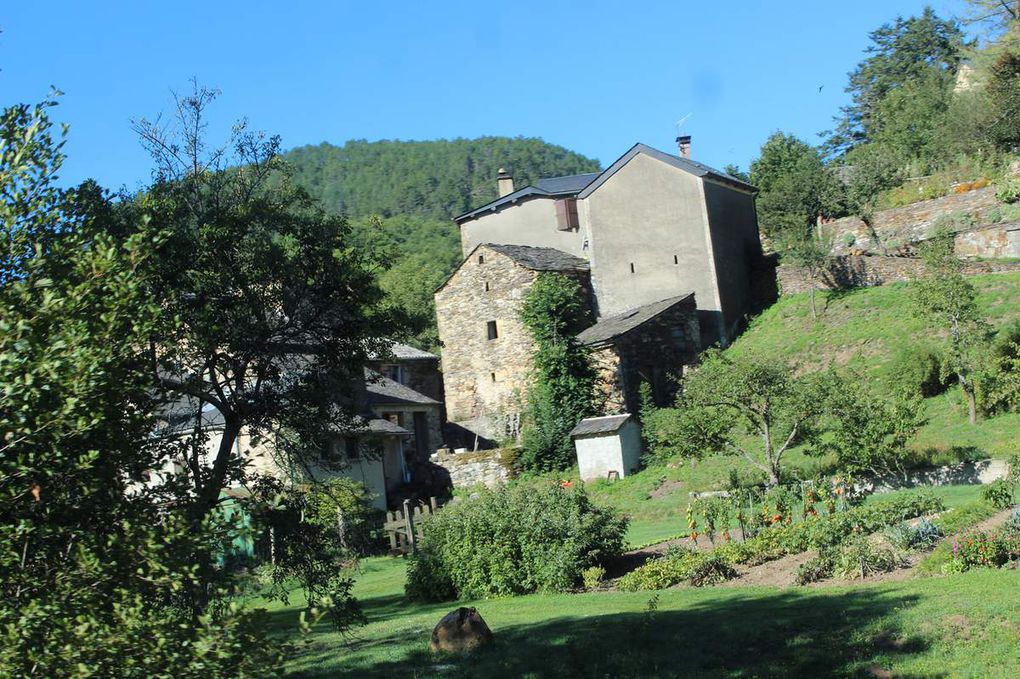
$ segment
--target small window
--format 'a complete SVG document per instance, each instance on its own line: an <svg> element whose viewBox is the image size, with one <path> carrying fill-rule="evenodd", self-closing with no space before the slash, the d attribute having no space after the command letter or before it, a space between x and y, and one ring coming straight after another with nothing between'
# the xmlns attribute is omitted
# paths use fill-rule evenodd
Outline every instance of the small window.
<svg viewBox="0 0 1020 679"><path fill-rule="evenodd" d="M493 340L498 338L497 322L495 320L487 322L487 334L488 340Z"/></svg>
<svg viewBox="0 0 1020 679"><path fill-rule="evenodd" d="M490 291L489 281L485 281L484 284L484 291L486 292Z"/></svg>
<svg viewBox="0 0 1020 679"><path fill-rule="evenodd" d="M678 263L678 255L674 255L674 264L677 265Z"/></svg>
<svg viewBox="0 0 1020 679"><path fill-rule="evenodd" d="M633 262L631 263L630 264L630 271L631 273L635 273L635 266Z"/></svg>
<svg viewBox="0 0 1020 679"><path fill-rule="evenodd" d="M491 380L492 382L496 382L496 373L492 372L494 373L490 373Z"/></svg>
<svg viewBox="0 0 1020 679"><path fill-rule="evenodd" d="M478 255L478 264L484 264L484 256L482 255Z"/></svg>

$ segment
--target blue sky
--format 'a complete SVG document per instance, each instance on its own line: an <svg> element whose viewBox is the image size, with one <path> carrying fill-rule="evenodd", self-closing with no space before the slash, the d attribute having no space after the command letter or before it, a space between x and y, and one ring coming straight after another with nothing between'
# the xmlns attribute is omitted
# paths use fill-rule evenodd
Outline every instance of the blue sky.
<svg viewBox="0 0 1020 679"><path fill-rule="evenodd" d="M0 13L0 105L42 99L52 84L65 92L55 116L71 126L62 181L70 184L91 176L107 187L139 188L150 176L150 163L130 128L130 119L169 111L172 90L187 91L190 77L223 91L213 110L211 133L219 139L233 120L246 116L254 127L282 136L285 147L357 139L431 139L487 135L536 136L609 163L638 140L668 151L674 147L677 120L689 114L682 130L693 137L693 157L716 167L735 162L745 168L769 133L781 128L814 143L845 99L846 75L863 56L869 30L930 4L944 17L962 9L959 1L860 0L850 3L809 0L782 2L599 1L371 2L143 2L10 2Z"/></svg>

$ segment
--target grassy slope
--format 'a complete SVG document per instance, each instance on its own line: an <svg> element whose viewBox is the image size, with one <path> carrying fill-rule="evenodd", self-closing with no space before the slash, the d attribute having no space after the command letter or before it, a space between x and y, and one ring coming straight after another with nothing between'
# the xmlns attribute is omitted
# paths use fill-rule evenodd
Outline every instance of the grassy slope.
<svg viewBox="0 0 1020 679"><path fill-rule="evenodd" d="M318 632L288 668L291 677L335 677L521 676L544 677L637 676L855 676L876 664L902 676L1014 677L1020 668L1020 587L1013 571L977 571L955 576L869 586L784 590L761 588L664 590L655 596L657 611L649 613L649 593L605 593L541 595L463 603L477 607L496 634L496 646L466 659L431 658L426 650L431 627L456 604L419 605L402 602L403 561L395 558L365 559L355 592L366 606L369 622L348 644L334 633ZM292 627L298 612L293 608L273 612L281 629Z"/></svg>

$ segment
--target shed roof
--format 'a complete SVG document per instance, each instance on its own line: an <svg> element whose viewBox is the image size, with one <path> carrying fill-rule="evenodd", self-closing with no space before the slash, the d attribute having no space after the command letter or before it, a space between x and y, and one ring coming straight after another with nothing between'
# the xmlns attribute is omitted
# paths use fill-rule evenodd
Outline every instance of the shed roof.
<svg viewBox="0 0 1020 679"><path fill-rule="evenodd" d="M616 433L631 418L631 414L622 414L609 416L593 417L584 419L569 432L572 437L577 437L604 434Z"/></svg>
<svg viewBox="0 0 1020 679"><path fill-rule="evenodd" d="M693 297L693 292L685 295L668 298L629 310L620 314L603 318L592 326L579 333L577 338L582 344L591 346L610 341L634 329L683 301Z"/></svg>
<svg viewBox="0 0 1020 679"><path fill-rule="evenodd" d="M400 360L438 360L438 356L432 353L402 343L394 342L390 345L389 352L393 358ZM369 359L378 361L387 359L392 357L384 354L373 353Z"/></svg>

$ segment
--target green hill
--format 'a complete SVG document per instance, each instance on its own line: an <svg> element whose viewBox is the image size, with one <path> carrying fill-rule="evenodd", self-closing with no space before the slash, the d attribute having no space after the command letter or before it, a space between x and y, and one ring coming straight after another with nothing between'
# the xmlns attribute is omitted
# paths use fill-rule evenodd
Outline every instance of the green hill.
<svg viewBox="0 0 1020 679"><path fill-rule="evenodd" d="M451 218L496 198L496 177L500 167L511 171L519 188L542 177L575 174L600 170L599 162L535 138L484 137L476 139L421 141L350 141L339 147L328 143L295 148L283 155L292 170L294 181L318 200L326 210L350 217L358 246L376 263L388 303L404 314L408 341L423 348L437 347L432 292L452 271L461 258L459 234Z"/></svg>

